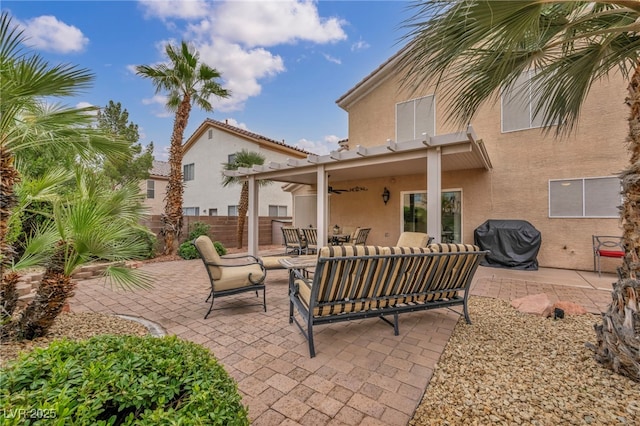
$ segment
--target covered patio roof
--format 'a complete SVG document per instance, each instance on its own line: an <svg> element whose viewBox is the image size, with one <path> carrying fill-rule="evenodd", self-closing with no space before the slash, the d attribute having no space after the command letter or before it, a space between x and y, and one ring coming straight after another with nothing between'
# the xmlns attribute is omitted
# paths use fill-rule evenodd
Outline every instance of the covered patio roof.
<svg viewBox="0 0 640 426"><path fill-rule="evenodd" d="M482 140L478 139L470 125L466 131L435 136L424 135L421 139L402 142L387 141L384 145L369 147L358 146L348 151L334 151L327 155L308 155L306 159L288 159L284 162L270 162L264 165L250 168L241 168L235 171L226 171L225 175L249 179L249 219L248 228L249 252L256 255L258 248L257 216L258 188L255 180L268 180L317 186L317 209L318 241L325 241L327 237L328 189L329 174L332 183L340 181L420 174L426 172L429 212L427 225L429 234L438 239L440 223L440 209L430 207L439 206L442 172L469 169L481 169L490 170L492 165Z"/></svg>

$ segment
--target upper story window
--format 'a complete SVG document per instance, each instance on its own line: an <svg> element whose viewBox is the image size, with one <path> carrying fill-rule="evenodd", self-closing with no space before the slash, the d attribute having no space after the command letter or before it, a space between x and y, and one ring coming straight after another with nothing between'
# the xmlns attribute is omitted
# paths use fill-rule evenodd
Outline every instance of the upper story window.
<svg viewBox="0 0 640 426"><path fill-rule="evenodd" d="M213 139L213 129L209 129L208 132L208 139Z"/></svg>
<svg viewBox="0 0 640 426"><path fill-rule="evenodd" d="M228 216L238 216L238 206L236 205L229 205L228 208Z"/></svg>
<svg viewBox="0 0 640 426"><path fill-rule="evenodd" d="M614 176L610 177L582 178L555 180L549 180L549 217L583 218L618 218L619 214L618 206L622 205L621 186L620 179Z"/></svg>
<svg viewBox="0 0 640 426"><path fill-rule="evenodd" d="M287 206L277 205L269 205L269 216L276 217L287 217Z"/></svg>
<svg viewBox="0 0 640 426"><path fill-rule="evenodd" d="M228 157L228 164L232 164L235 163L236 158L236 154L235 153L233 154L229 154Z"/></svg>
<svg viewBox="0 0 640 426"><path fill-rule="evenodd" d="M195 174L195 166L194 162L189 164L185 164L183 167L183 180L185 181L189 181L194 180Z"/></svg>
<svg viewBox="0 0 640 426"><path fill-rule="evenodd" d="M508 132L543 127L543 122L542 113L534 117L534 113L537 106L541 104L542 100L537 92L531 83L531 79L535 76L535 71L529 71L522 74L516 81L513 87L508 90L503 90L501 99L502 105L502 132Z"/></svg>
<svg viewBox="0 0 640 426"><path fill-rule="evenodd" d="M396 141L400 142L418 139L422 139L424 135L435 136L435 95L430 95L424 97L396 104Z"/></svg>
<svg viewBox="0 0 640 426"><path fill-rule="evenodd" d="M218 216L218 212L217 208L213 208L209 209L209 216Z"/></svg>
<svg viewBox="0 0 640 426"><path fill-rule="evenodd" d="M183 207L183 215L186 216L199 216L199 207Z"/></svg>
<svg viewBox="0 0 640 426"><path fill-rule="evenodd" d="M154 199L155 193L155 181L151 180L147 180L146 182L147 186L146 197L149 199Z"/></svg>

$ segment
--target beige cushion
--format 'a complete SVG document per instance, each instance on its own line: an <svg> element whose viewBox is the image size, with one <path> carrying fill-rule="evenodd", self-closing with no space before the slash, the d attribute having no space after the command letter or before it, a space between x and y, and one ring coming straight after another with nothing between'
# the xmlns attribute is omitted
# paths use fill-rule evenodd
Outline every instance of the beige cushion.
<svg viewBox="0 0 640 426"><path fill-rule="evenodd" d="M426 247L429 239L429 235L425 233L417 232L402 232L395 247Z"/></svg>
<svg viewBox="0 0 640 426"><path fill-rule="evenodd" d="M250 276L252 281L258 282L264 278L264 273L259 264L255 264L242 266L229 266L222 268L217 268L221 270L221 275L219 279L214 282L214 291L221 291L254 285L249 279Z"/></svg>
<svg viewBox="0 0 640 426"><path fill-rule="evenodd" d="M288 256L264 256L266 257L261 257L261 260L265 269L282 269L284 268L280 262L281 259L289 259L292 257Z"/></svg>
<svg viewBox="0 0 640 426"><path fill-rule="evenodd" d="M222 259L218 254L211 240L208 236L202 236L196 237L195 244L200 252L204 261L213 263L217 265L222 265L223 263ZM220 268L216 266L207 265L213 279L218 281L221 277L222 273Z"/></svg>

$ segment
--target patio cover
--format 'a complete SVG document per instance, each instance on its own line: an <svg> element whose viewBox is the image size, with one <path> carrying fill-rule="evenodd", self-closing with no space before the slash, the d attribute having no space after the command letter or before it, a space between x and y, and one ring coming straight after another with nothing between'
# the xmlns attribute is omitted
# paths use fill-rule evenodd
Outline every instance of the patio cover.
<svg viewBox="0 0 640 426"><path fill-rule="evenodd" d="M334 151L327 155L308 155L306 159L288 159L284 162L270 162L264 165L223 172L228 176L248 179L249 188L248 233L248 253L256 255L258 251L258 189L257 180L269 180L296 184L317 185L317 213L318 241L326 241L328 234L328 183L330 174L332 184L342 181L417 174L426 173L428 215L427 232L439 242L441 217L440 205L442 172L469 169L481 169L490 170L492 166L483 142L476 137L473 127L469 126L466 131L435 136L424 135L422 139L403 142L396 142L389 140L383 145L368 147L356 146L353 150L343 151Z"/></svg>

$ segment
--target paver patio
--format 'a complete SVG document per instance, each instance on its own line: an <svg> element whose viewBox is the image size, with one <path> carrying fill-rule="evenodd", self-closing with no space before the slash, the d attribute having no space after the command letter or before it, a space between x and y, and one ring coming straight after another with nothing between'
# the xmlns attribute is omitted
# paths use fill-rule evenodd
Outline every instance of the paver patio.
<svg viewBox="0 0 640 426"><path fill-rule="evenodd" d="M309 359L307 342L294 324L288 324L287 272L283 270L269 271L267 277L267 313L258 306L243 306L256 295L246 293L217 300L215 306L227 306L232 308L214 312L204 320L209 304L205 302L209 289L208 278L200 260L179 261L145 264L142 268L155 276L154 288L150 290L122 291L105 286L103 280L95 279L80 282L71 303L72 312L92 311L141 317L161 325L167 332L208 347L236 380L253 425L406 425L412 417L459 317L456 313L444 309L400 315L400 336L394 336L392 327L380 320L371 319L319 326L314 329L317 356ZM472 295L509 299L544 292L553 300L570 300L581 304L591 312L600 312L608 306L613 275L598 277L595 273L545 269L533 272L515 271L479 267L474 280Z"/></svg>

